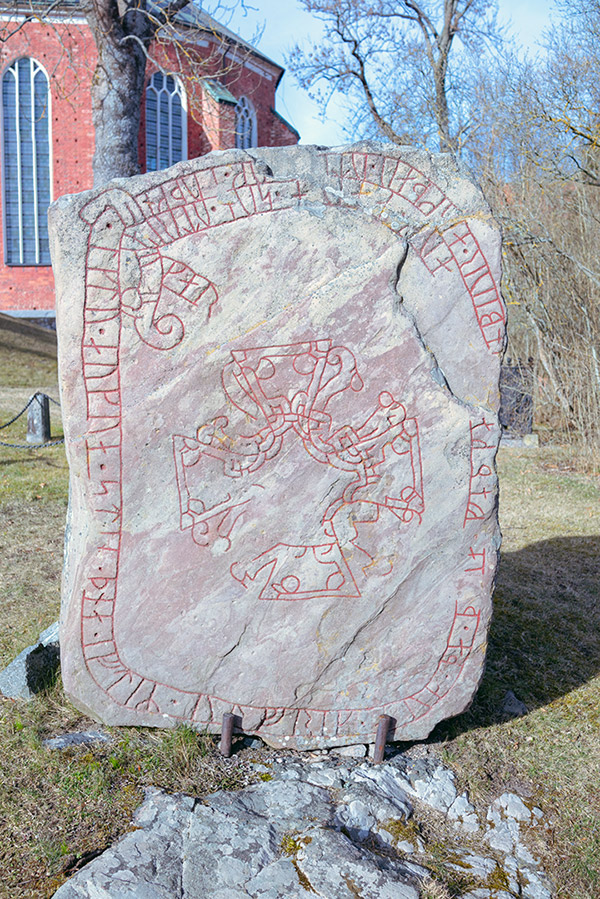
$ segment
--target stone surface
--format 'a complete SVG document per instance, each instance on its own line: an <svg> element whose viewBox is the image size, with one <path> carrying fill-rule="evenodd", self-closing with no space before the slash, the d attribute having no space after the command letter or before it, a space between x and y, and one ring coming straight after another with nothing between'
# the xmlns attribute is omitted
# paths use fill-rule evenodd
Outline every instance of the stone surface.
<svg viewBox="0 0 600 899"><path fill-rule="evenodd" d="M505 309L499 291L501 239L481 195L451 159L387 145L362 144L328 151L308 147L223 152L55 202L51 214L63 411L71 477L70 535L65 568L61 637L64 685L75 704L108 723L162 726L183 721L218 732L224 712L235 712L240 727L274 745L298 748L373 743L380 713L395 718L394 739L423 739L438 721L465 709L481 679L499 539L494 461L498 441L499 361L504 344Z"/></svg>
<svg viewBox="0 0 600 899"><path fill-rule="evenodd" d="M354 744L352 745L335 747L332 751L336 754L344 757L357 758L364 758L367 754L367 746L364 744Z"/></svg>
<svg viewBox="0 0 600 899"><path fill-rule="evenodd" d="M432 773L415 778L412 782L414 793L418 798L437 810L447 813L454 804L457 798L457 793L452 772L438 765Z"/></svg>
<svg viewBox="0 0 600 899"><path fill-rule="evenodd" d="M507 690L504 697L501 708L501 714L508 718L519 717L528 714L528 709L525 703L516 696L512 690Z"/></svg>
<svg viewBox="0 0 600 899"><path fill-rule="evenodd" d="M59 648L59 623L55 622L39 635L37 643L26 648L7 666L0 673L0 693L9 698L18 699L30 699L38 692L46 687L51 682L57 671L60 663Z"/></svg>
<svg viewBox="0 0 600 899"><path fill-rule="evenodd" d="M468 800L467 794L464 793L457 796L448 809L448 818L456 823L456 825L461 827L467 832L473 833L479 831L479 822L474 808Z"/></svg>
<svg viewBox="0 0 600 899"><path fill-rule="evenodd" d="M47 738L42 741L43 746L48 749L56 749L60 750L80 745L91 745L99 743L110 742L110 736L100 731L93 730L89 731L76 732L60 735L53 738Z"/></svg>
<svg viewBox="0 0 600 899"><path fill-rule="evenodd" d="M55 893L56 899L164 899L237 899L244 896L265 899L291 899L313 893L334 899L419 899L418 881L400 860L384 858L353 841L336 822L339 809L327 790L288 779L262 783L235 793L216 793L203 803L180 796L168 796L158 791L150 791L134 818L135 830L86 866Z"/></svg>
<svg viewBox="0 0 600 899"><path fill-rule="evenodd" d="M420 783L430 782L432 789L422 791L425 797L435 797L440 780L453 781L452 773L440 765L415 765L402 757L380 766L351 761L340 765L334 760L316 761L287 757L273 763L251 765L260 776L269 775L269 779L234 793L218 792L202 801L149 790L134 819L134 830L80 871L55 893L57 899L192 899L253 897L265 899L294 899L312 893L327 899L380 899L414 899L427 894L423 885L431 880L431 865L437 879L456 880L456 873L468 877L471 887L461 899L552 899L551 887L537 863L521 860L522 844L517 838L514 855L491 849L489 855L479 855L459 841L442 844L432 825L436 815L443 820L444 812L424 799L418 801L426 807L428 825L423 830L404 788L411 778ZM505 793L490 807L509 817L518 828L528 824L518 796ZM539 809L534 809L530 819L544 817ZM430 847L418 833L432 838Z"/></svg>

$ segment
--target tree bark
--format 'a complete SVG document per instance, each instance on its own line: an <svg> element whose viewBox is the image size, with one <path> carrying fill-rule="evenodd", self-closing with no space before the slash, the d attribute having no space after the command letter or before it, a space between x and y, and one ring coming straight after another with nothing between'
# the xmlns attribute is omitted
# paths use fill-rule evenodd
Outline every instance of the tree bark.
<svg viewBox="0 0 600 899"><path fill-rule="evenodd" d="M95 131L95 150L93 160L94 187L102 186L112 178L132 176L140 172L138 144L142 98L145 78L146 58L142 48L130 44L120 48L107 41L98 46L99 56L91 87L93 124Z"/></svg>
<svg viewBox="0 0 600 899"><path fill-rule="evenodd" d="M438 136L440 151L450 153L455 155L457 150L456 141L452 138L450 130L450 118L448 105L446 80L447 74L449 48L445 56L440 57L434 70L435 98L435 116L438 129Z"/></svg>
<svg viewBox="0 0 600 899"><path fill-rule="evenodd" d="M145 0L135 0L131 4L123 0L85 0L83 8L97 47L98 59L91 86L92 118L95 131L95 150L93 160L94 187L102 186L112 178L132 176L140 172L138 144L142 100L145 80L147 52L157 27L156 17L151 20L147 13ZM179 9L189 0L176 0Z"/></svg>

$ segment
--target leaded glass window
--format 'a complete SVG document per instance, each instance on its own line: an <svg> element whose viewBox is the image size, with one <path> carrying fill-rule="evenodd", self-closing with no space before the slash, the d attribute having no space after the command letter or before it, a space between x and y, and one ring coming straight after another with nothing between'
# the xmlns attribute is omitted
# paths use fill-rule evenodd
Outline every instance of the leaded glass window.
<svg viewBox="0 0 600 899"><path fill-rule="evenodd" d="M185 95L181 83L174 77L157 71L151 78L146 91L146 167L148 172L164 169L177 162L187 158Z"/></svg>
<svg viewBox="0 0 600 899"><path fill-rule="evenodd" d="M3 156L3 201L6 263L12 265L50 265L50 258L47 219L47 211L51 198L49 85L46 73L33 58L19 58L5 71L2 78Z"/></svg>
<svg viewBox="0 0 600 899"><path fill-rule="evenodd" d="M235 112L235 148L244 149L257 146L257 139L256 116L254 109L250 101L246 97L242 96L236 105Z"/></svg>

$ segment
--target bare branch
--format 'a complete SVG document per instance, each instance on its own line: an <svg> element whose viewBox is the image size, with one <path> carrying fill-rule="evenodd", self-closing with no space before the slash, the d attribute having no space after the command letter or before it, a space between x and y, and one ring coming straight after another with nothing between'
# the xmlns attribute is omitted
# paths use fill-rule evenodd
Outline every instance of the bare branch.
<svg viewBox="0 0 600 899"><path fill-rule="evenodd" d="M0 30L0 43L5 43L21 31L25 26L34 21L43 22L44 18L52 14L55 9L60 6L62 0L54 0L43 12L37 11L33 11L24 16L25 17L12 28L9 27L9 31Z"/></svg>
<svg viewBox="0 0 600 899"><path fill-rule="evenodd" d="M495 6L495 0L330 0L303 0L303 5L325 22L325 37L321 46L306 50L297 45L287 62L302 85L318 96L319 84L324 83L349 97L355 104L354 121L360 120L363 134L370 130L365 110L380 134L395 142L408 138L415 143L435 146L456 154L467 136L463 111L468 85L458 77L454 53L454 41L457 36L464 37L460 64L464 66L470 32L494 33L486 13Z"/></svg>

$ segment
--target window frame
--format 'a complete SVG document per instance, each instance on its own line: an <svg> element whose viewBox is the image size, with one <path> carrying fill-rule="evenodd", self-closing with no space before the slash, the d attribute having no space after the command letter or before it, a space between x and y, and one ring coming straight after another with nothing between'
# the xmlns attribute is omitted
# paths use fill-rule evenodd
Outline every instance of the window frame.
<svg viewBox="0 0 600 899"><path fill-rule="evenodd" d="M33 109L35 101L34 80L39 71L43 74L46 84L47 133L48 147L48 205L52 203L54 198L52 116L52 100L48 70L34 56L21 56L13 58L2 70L0 77L0 165L2 180L0 195L2 204L3 264L9 267L51 267L51 261L40 261L40 226L37 157L38 146L36 141L35 124L35 115L32 114L33 215L35 248L36 261L24 261L24 234L22 170L23 164L18 123L18 112L19 82L17 72L18 63L22 60L27 60L30 65L31 91L31 102ZM16 130L17 146L18 235L19 241L19 261L8 260L8 236L6 192L7 184L5 117L4 84L9 71L15 80L15 110L17 114L17 126Z"/></svg>
<svg viewBox="0 0 600 899"><path fill-rule="evenodd" d="M258 146L257 123L257 116L255 106L247 96L243 95L238 98L235 108L235 148L244 150ZM246 134L246 129L241 133L238 127L239 118L243 116L250 124L250 143L245 146L241 138Z"/></svg>
<svg viewBox="0 0 600 899"><path fill-rule="evenodd" d="M145 158L145 166L146 172L163 171L163 168L149 169L148 164L148 114L147 103L150 90L155 94L157 113L155 138L156 136L157 164L160 160L160 110L159 97L161 93L165 92L169 98L168 109L169 123L168 127L169 163L165 168L188 159L188 108L187 93L182 79L176 75L158 69L149 76L144 95ZM181 106L181 158L172 162L172 99L175 95L179 97ZM157 91L153 83L154 79L158 75L162 76L163 86ZM171 93L166 90L166 80L170 77L174 82L174 89Z"/></svg>

